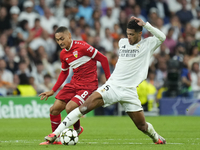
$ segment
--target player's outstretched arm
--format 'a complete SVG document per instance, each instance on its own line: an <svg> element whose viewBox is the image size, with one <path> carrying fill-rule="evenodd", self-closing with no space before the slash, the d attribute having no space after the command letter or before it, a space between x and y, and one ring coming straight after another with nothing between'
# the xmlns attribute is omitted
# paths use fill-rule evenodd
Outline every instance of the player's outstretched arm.
<svg viewBox="0 0 200 150"><path fill-rule="evenodd" d="M57 81L52 89L55 93L56 92L60 86L61 86L68 76L69 72L69 69L65 71L61 71L57 80Z"/></svg>
<svg viewBox="0 0 200 150"><path fill-rule="evenodd" d="M166 38L166 35L158 29L154 27L153 27L148 21L144 27L145 28L156 37L162 42L164 42Z"/></svg>
<svg viewBox="0 0 200 150"><path fill-rule="evenodd" d="M96 57L95 55L94 59L100 62L105 73L106 78L107 80L110 76L110 70L108 61L107 57L102 54L99 52L97 52Z"/></svg>
<svg viewBox="0 0 200 150"><path fill-rule="evenodd" d="M142 19L132 16L130 19L134 19L137 23L139 25L144 27L145 28L156 37L161 41L163 41L161 42L165 41L166 37L165 34L158 29L154 27L148 22L145 23Z"/></svg>

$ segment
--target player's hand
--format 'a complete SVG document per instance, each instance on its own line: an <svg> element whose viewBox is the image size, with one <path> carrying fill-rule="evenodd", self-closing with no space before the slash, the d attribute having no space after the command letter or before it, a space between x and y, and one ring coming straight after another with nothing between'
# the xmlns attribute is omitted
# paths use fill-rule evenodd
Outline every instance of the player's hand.
<svg viewBox="0 0 200 150"><path fill-rule="evenodd" d="M135 20L139 26L143 26L147 24L141 19L133 16L129 19L134 20Z"/></svg>
<svg viewBox="0 0 200 150"><path fill-rule="evenodd" d="M44 92L39 95L41 101L42 100L45 99L45 101L48 99L49 96L52 96L54 94L54 91L52 90L51 91ZM41 97L40 97L41 96ZM46 98L46 99L45 98Z"/></svg>

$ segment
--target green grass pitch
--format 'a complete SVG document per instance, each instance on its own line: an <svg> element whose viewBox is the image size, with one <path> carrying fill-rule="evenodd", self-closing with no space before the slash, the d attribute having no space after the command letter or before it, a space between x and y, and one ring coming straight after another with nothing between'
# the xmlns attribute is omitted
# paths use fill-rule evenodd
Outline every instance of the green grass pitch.
<svg viewBox="0 0 200 150"><path fill-rule="evenodd" d="M91 117L81 118L81 124L84 128L84 131L79 138L78 144L74 146L54 145L39 145L40 142L43 142L44 137L51 132L50 123L49 118L37 119L0 119L0 150L56 150L54 149L63 150L200 150L200 117L194 116L168 116L150 117L146 117L146 121L152 123L157 132L166 139L167 143L166 145L155 145L148 136L137 130L135 126L129 118L128 116L118 117L105 117Z"/></svg>

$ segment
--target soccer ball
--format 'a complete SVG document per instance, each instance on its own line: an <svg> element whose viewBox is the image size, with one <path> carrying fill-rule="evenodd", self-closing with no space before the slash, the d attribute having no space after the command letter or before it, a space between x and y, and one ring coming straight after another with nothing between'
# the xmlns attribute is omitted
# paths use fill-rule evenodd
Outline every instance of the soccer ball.
<svg viewBox="0 0 200 150"><path fill-rule="evenodd" d="M68 129L65 129L61 132L60 137L61 143L64 145L76 145L78 141L78 134L76 130L70 128L66 128Z"/></svg>

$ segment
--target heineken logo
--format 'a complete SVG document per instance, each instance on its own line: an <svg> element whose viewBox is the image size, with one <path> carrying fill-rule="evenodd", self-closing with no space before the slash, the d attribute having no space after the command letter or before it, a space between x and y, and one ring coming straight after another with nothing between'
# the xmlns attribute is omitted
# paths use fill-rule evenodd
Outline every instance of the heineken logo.
<svg viewBox="0 0 200 150"><path fill-rule="evenodd" d="M13 100L9 100L8 103L4 104L0 101L0 118L48 118L49 116L49 108L53 105L51 104L45 104L47 103L41 104L37 103L37 101L35 100L30 101L30 103L22 104L15 104Z"/></svg>

